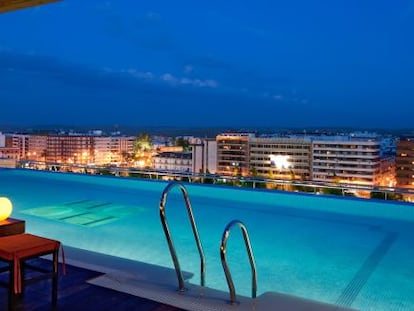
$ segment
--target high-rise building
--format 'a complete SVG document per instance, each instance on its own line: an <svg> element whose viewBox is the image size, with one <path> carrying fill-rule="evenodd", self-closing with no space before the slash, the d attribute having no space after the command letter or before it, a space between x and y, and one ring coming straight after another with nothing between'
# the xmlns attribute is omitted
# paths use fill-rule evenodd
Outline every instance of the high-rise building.
<svg viewBox="0 0 414 311"><path fill-rule="evenodd" d="M46 157L46 162L59 162L71 164L87 164L93 161L94 147L94 141L93 136L81 135L47 135L47 145L45 159Z"/></svg>
<svg viewBox="0 0 414 311"><path fill-rule="evenodd" d="M208 173L215 174L217 166L217 143L215 139L201 139L199 142L195 142L191 145L192 149L192 156L193 162L192 167L192 171L196 173Z"/></svg>
<svg viewBox="0 0 414 311"><path fill-rule="evenodd" d="M250 174L250 155L249 151L250 141L255 135L251 133L223 133L216 136L217 148L217 173L225 175L237 175L246 176Z"/></svg>
<svg viewBox="0 0 414 311"><path fill-rule="evenodd" d="M112 164L117 165L128 162L129 158L133 158L134 149L134 145L135 137L129 136L94 136L94 163L97 165L101 165Z"/></svg>
<svg viewBox="0 0 414 311"><path fill-rule="evenodd" d="M347 136L339 136L329 137L315 139L312 144L312 161L313 173L312 180L317 181L361 184L370 185L380 185L383 177L383 171L381 165L382 160L381 153L381 141L379 137L371 138Z"/></svg>
<svg viewBox="0 0 414 311"><path fill-rule="evenodd" d="M45 135L29 135L28 142L28 146L26 154L25 159L37 161L41 161L45 162L46 160L47 146L47 136Z"/></svg>
<svg viewBox="0 0 414 311"><path fill-rule="evenodd" d="M311 140L307 138L292 136L294 137L256 137L251 139L250 144L250 175L255 175L268 178L279 179L311 180Z"/></svg>
<svg viewBox="0 0 414 311"><path fill-rule="evenodd" d="M396 169L396 178L397 186L400 187L414 188L414 137L402 137L399 141L397 145L397 150L395 163Z"/></svg>

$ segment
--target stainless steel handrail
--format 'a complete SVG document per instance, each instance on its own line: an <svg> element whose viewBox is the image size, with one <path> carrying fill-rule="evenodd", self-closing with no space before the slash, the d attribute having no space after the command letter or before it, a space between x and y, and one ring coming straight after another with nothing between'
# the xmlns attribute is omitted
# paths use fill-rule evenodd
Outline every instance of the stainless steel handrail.
<svg viewBox="0 0 414 311"><path fill-rule="evenodd" d="M200 258L200 282L201 286L205 286L205 258L201 242L195 222L190 201L187 190L182 183L176 182L170 182L164 190L162 194L159 207L160 209L160 216L161 220L168 244L176 272L178 280L179 286L179 291L185 291L184 281L178 258L176 252L168 225L165 213L165 209L167 197L170 190L175 187L179 187L183 195L186 204L187 210L189 216L192 229L197 246Z"/></svg>
<svg viewBox="0 0 414 311"><path fill-rule="evenodd" d="M248 254L249 259L252 272L252 298L256 298L257 288L257 278L256 267L254 258L248 234L246 226L242 222L238 220L232 220L226 227L223 233L222 238L220 249L221 260L222 264L224 270L230 293L230 303L235 305L236 301L236 294L234 285L229 268L227 264L226 253L226 247L230 232L233 226L238 225L242 232Z"/></svg>

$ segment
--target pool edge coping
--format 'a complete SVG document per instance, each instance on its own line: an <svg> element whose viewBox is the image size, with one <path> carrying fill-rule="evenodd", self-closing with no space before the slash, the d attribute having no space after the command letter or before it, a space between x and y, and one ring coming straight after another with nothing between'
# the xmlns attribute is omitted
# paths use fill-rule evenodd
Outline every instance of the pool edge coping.
<svg viewBox="0 0 414 311"><path fill-rule="evenodd" d="M186 282L186 292L178 292L177 280L175 270L169 268L132 260L89 251L72 247L65 246L66 263L79 267L89 269L103 273L103 275L86 281L87 283L108 288L140 297L192 311L226 311L236 310L240 311L249 310L266 311L264 310L278 309L286 311L357 311L353 309L276 292L266 292L254 299L249 297L237 295L237 305L230 305L229 300L229 293L206 287L203 287ZM191 273L183 272L186 281L192 277Z"/></svg>

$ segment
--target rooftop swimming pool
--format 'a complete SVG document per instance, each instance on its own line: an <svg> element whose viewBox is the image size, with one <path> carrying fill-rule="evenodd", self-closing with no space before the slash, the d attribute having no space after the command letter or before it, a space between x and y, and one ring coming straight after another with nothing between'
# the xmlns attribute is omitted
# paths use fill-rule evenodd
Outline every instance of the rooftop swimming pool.
<svg viewBox="0 0 414 311"><path fill-rule="evenodd" d="M239 219L247 226L256 261L258 277L258 294L274 291L362 310L414 310L414 205L349 198L343 198L192 184L186 184L206 258L206 286L228 291L220 259L219 248L224 227L233 219ZM159 203L161 195L166 186L167 182L98 176L69 174L35 171L1 169L0 174L0 196L9 197L14 205L12 217L26 220L26 228L28 232L58 239L65 245L120 257L172 268L173 264L159 217ZM189 282L199 284L199 258L181 191L177 187L168 195L166 209L167 218L182 269L195 274ZM227 246L227 257L238 295L250 296L251 276L248 258L240 232L233 230Z"/></svg>

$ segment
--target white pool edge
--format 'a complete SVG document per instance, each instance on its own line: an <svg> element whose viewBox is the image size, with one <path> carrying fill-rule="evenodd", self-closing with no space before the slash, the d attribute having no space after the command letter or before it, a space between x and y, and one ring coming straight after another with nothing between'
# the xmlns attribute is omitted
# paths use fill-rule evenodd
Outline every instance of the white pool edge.
<svg viewBox="0 0 414 311"><path fill-rule="evenodd" d="M177 277L173 269L92 252L71 247L64 247L66 263L79 267L96 271L103 273L103 275L86 281L91 284L112 289L165 304L192 311L228 311L232 310L243 311L248 310L265 311L272 310L295 311L354 311L357 309L351 309L275 292L266 292L255 299L237 295L238 304L233 305L229 304L229 293L188 283L186 283L187 290L181 294L178 290ZM183 273L186 279L191 277L191 273Z"/></svg>

